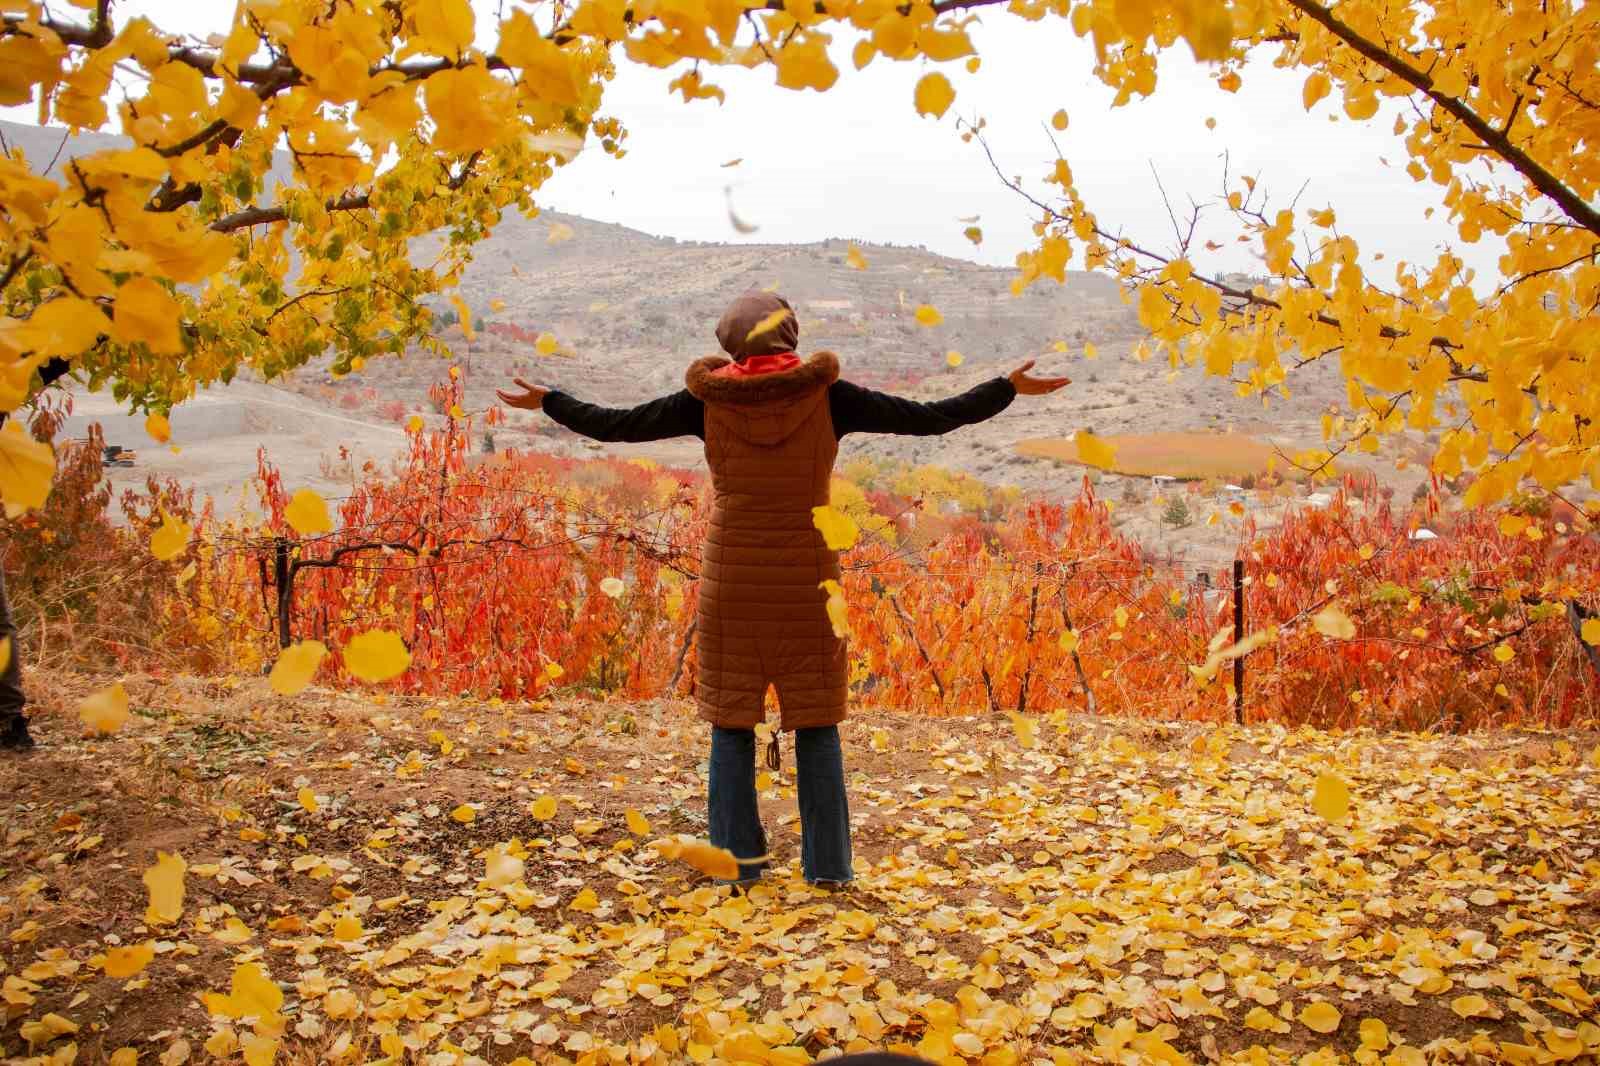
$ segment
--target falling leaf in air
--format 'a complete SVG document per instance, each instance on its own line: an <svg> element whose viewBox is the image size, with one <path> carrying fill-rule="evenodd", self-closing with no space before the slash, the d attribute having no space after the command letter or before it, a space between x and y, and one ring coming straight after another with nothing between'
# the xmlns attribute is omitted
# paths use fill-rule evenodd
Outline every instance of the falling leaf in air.
<svg viewBox="0 0 1600 1066"><path fill-rule="evenodd" d="M284 512L284 517L295 531L303 536L332 532L333 527L327 504L320 495L309 489L302 488L294 493Z"/></svg>
<svg viewBox="0 0 1600 1066"><path fill-rule="evenodd" d="M343 658L346 671L360 680L375 683L386 681L402 674L410 664L411 657L400 636L392 630L370 630L353 638L343 647Z"/></svg>
<svg viewBox="0 0 1600 1066"><path fill-rule="evenodd" d="M539 355L548 356L554 354L558 347L558 340L551 332L542 332L535 341L535 348Z"/></svg>
<svg viewBox="0 0 1600 1066"><path fill-rule="evenodd" d="M924 75L917 83L914 92L914 106L919 115L932 115L936 118L942 117L954 100L955 92L945 74L935 71Z"/></svg>
<svg viewBox="0 0 1600 1066"><path fill-rule="evenodd" d="M560 679L565 673L564 669L559 663L552 662L545 664L544 671L547 677L552 681Z"/></svg>
<svg viewBox="0 0 1600 1066"><path fill-rule="evenodd" d="M193 531L191 526L162 510L162 524L152 535L150 544L152 555L159 560L166 561L176 558L186 550Z"/></svg>
<svg viewBox="0 0 1600 1066"><path fill-rule="evenodd" d="M681 861L701 872L722 880L737 880L740 876L740 862L729 850L716 847L705 841L684 837L662 839L653 842L652 847L666 859ZM746 860L752 864L767 861L765 856L756 859Z"/></svg>
<svg viewBox="0 0 1600 1066"><path fill-rule="evenodd" d="M101 735L117 732L129 719L129 695L120 681L83 698L78 707L79 717L88 728Z"/></svg>
<svg viewBox="0 0 1600 1066"><path fill-rule="evenodd" d="M917 307L914 315L916 322L925 327L931 327L939 325L943 320L941 313L934 306L923 304Z"/></svg>
<svg viewBox="0 0 1600 1066"><path fill-rule="evenodd" d="M637 809L629 808L625 811L625 819L629 832L637 836L647 836L651 831L650 823Z"/></svg>
<svg viewBox="0 0 1600 1066"><path fill-rule="evenodd" d="M8 636L0 637L0 673L3 673L10 663L12 652L12 639Z"/></svg>
<svg viewBox="0 0 1600 1066"><path fill-rule="evenodd" d="M1320 773L1315 783L1312 798L1312 806L1315 812L1331 823L1342 823L1348 818L1350 807L1350 795L1348 785L1337 775L1327 771Z"/></svg>
<svg viewBox="0 0 1600 1066"><path fill-rule="evenodd" d="M973 225L964 229L963 234L969 241L975 245L981 245L983 238L983 234L980 227Z"/></svg>
<svg viewBox="0 0 1600 1066"><path fill-rule="evenodd" d="M327 653L326 645L317 640L306 640L295 643L281 652L269 675L269 685L275 693L287 696L296 695L308 686Z"/></svg>
<svg viewBox="0 0 1600 1066"><path fill-rule="evenodd" d="M813 524L822 534L824 541L828 548L837 551L846 550L854 546L859 537L859 528L856 522L848 515L830 506L825 505L812 508Z"/></svg>
<svg viewBox="0 0 1600 1066"><path fill-rule="evenodd" d="M554 817L558 809L558 802L556 798L546 795L532 802L529 806L529 814L538 821L548 821Z"/></svg>
<svg viewBox="0 0 1600 1066"><path fill-rule="evenodd" d="M868 262L861 251L858 245L852 242L849 246L846 258L847 264L854 269L863 271L868 269Z"/></svg>
<svg viewBox="0 0 1600 1066"><path fill-rule="evenodd" d="M1600 646L1600 619L1593 618L1583 621L1581 628L1581 639L1590 646Z"/></svg>
<svg viewBox="0 0 1600 1066"><path fill-rule="evenodd" d="M471 341L475 338L475 334L472 313L466 302L459 295L453 294L448 299L457 312L460 326L467 340Z"/></svg>
<svg viewBox="0 0 1600 1066"><path fill-rule="evenodd" d="M145 870L142 879L149 892L149 901L145 917L146 922L153 925L167 925L175 923L181 918L185 894L184 877L188 866L179 853L170 854L158 851L155 865Z"/></svg>
<svg viewBox="0 0 1600 1066"><path fill-rule="evenodd" d="M496 298L491 300L489 305L491 310L497 313L504 310L507 305L503 299Z"/></svg>
<svg viewBox="0 0 1600 1066"><path fill-rule="evenodd" d="M1063 109L1058 109L1051 118L1051 124L1054 129L1058 131L1064 131L1068 128L1069 120L1067 112Z"/></svg>
<svg viewBox="0 0 1600 1066"><path fill-rule="evenodd" d="M1093 360L1097 359L1098 354L1097 347L1091 342L1085 344L1084 349L1084 359Z"/></svg>
<svg viewBox="0 0 1600 1066"><path fill-rule="evenodd" d="M170 440L171 428L168 418L160 413L152 412L147 417L145 421L145 429L148 435L159 443L166 443Z"/></svg>
<svg viewBox="0 0 1600 1066"><path fill-rule="evenodd" d="M546 244L555 245L571 239L576 235L573 227L566 223L556 222L549 226Z"/></svg>
<svg viewBox="0 0 1600 1066"><path fill-rule="evenodd" d="M720 165L723 168L729 168L737 166L742 162L742 157L737 158L725 162Z"/></svg>
<svg viewBox="0 0 1600 1066"><path fill-rule="evenodd" d="M1038 719L1030 716L1008 711L1013 728L1018 740L1019 746L1025 749L1034 749L1037 745Z"/></svg>
<svg viewBox="0 0 1600 1066"><path fill-rule="evenodd" d="M725 197L727 205L727 212L730 223L735 231L740 234L749 234L757 231L759 226L746 222L740 218L733 207L731 187L725 187Z"/></svg>
<svg viewBox="0 0 1600 1066"><path fill-rule="evenodd" d="M848 624L847 603L840 583L830 579L819 583L819 587L825 590L827 594L825 609L835 636L841 639L847 638L850 632Z"/></svg>
<svg viewBox="0 0 1600 1066"><path fill-rule="evenodd" d="M792 316L792 311L786 307L779 307L762 318L752 327L745 338L747 342L775 329Z"/></svg>
<svg viewBox="0 0 1600 1066"><path fill-rule="evenodd" d="M587 309L592 313L597 313L606 310L609 306L608 301L592 301Z"/></svg>
<svg viewBox="0 0 1600 1066"><path fill-rule="evenodd" d="M461 824L469 824L477 818L477 812L473 805L463 802L450 812L450 818Z"/></svg>
<svg viewBox="0 0 1600 1066"><path fill-rule="evenodd" d="M1088 430L1078 430L1074 437L1074 442L1078 458L1083 463L1103 469L1111 469L1115 462L1115 448Z"/></svg>
<svg viewBox="0 0 1600 1066"><path fill-rule="evenodd" d="M406 426L406 430L411 433L419 433L425 428L425 423L420 415L412 414L408 420Z"/></svg>
<svg viewBox="0 0 1600 1066"><path fill-rule="evenodd" d="M1324 636L1334 639L1346 640L1354 638L1357 629L1354 624L1337 604L1331 604L1313 616L1312 623L1316 631Z"/></svg>
<svg viewBox="0 0 1600 1066"><path fill-rule="evenodd" d="M953 368L958 367L964 362L964 356L958 351L951 350L947 352L946 359L947 365Z"/></svg>

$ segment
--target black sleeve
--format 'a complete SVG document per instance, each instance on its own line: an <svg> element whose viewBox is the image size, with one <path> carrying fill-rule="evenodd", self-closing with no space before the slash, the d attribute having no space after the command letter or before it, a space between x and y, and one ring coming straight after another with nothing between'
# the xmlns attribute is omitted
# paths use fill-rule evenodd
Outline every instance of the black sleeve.
<svg viewBox="0 0 1600 1066"><path fill-rule="evenodd" d="M581 435L603 442L645 442L684 436L704 437L704 410L702 402L686 390L680 391L631 408L608 408L583 402L559 391L551 391L544 397L542 410L555 422Z"/></svg>
<svg viewBox="0 0 1600 1066"><path fill-rule="evenodd" d="M954 397L929 403L902 398L862 387L846 381L836 381L830 388L830 408L836 435L841 438L850 432L860 432L922 436L944 434L961 427L990 419L1007 408L1016 396L1015 387L1005 377L996 377Z"/></svg>

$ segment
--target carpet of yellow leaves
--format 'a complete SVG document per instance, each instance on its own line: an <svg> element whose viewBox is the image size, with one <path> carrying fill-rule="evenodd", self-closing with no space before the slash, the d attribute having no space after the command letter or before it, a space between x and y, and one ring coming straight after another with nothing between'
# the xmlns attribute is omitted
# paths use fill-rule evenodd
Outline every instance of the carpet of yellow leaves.
<svg viewBox="0 0 1600 1066"><path fill-rule="evenodd" d="M738 897L649 846L655 837L704 836L704 732L683 704L520 706L361 699L314 689L285 699L263 680L162 682L129 677L130 721L111 737L90 735L69 709L106 679L44 679L43 747L31 758L0 761L0 1054L50 1061L268 1062L805 1063L841 1050L887 1045L945 1063L1260 1062L1594 1061L1600 970L1600 760L1594 735L1377 736L1056 717L855 720L845 726L859 881L841 894L815 891L800 881L791 767L761 781L777 876Z"/></svg>

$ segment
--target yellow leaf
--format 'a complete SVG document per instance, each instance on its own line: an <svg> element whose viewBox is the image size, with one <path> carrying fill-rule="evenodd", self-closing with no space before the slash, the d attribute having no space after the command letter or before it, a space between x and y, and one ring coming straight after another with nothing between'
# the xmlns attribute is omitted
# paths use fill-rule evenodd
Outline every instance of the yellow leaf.
<svg viewBox="0 0 1600 1066"><path fill-rule="evenodd" d="M1328 822L1343 822L1348 818L1350 807L1350 795L1348 785L1338 776L1330 772L1324 772L1318 775L1314 788L1312 800L1313 809Z"/></svg>
<svg viewBox="0 0 1600 1066"><path fill-rule="evenodd" d="M169 421L165 416L159 413L152 412L146 417L145 426L146 433L159 443L167 443L170 439L171 429Z"/></svg>
<svg viewBox="0 0 1600 1066"><path fill-rule="evenodd" d="M333 927L332 933L336 941L345 942L357 940L363 935L363 927L361 921L354 915L344 915L337 919Z"/></svg>
<svg viewBox="0 0 1600 1066"><path fill-rule="evenodd" d="M420 433L423 429L425 424L420 415L412 414L408 420L406 426L406 430L411 433Z"/></svg>
<svg viewBox="0 0 1600 1066"><path fill-rule="evenodd" d="M1038 719L1017 713L1008 713L1020 747L1027 749L1034 749L1037 745Z"/></svg>
<svg viewBox="0 0 1600 1066"><path fill-rule="evenodd" d="M621 597L625 590L625 584L620 578L613 576L605 577L598 586L603 594L614 599Z"/></svg>
<svg viewBox="0 0 1600 1066"><path fill-rule="evenodd" d="M873 730L870 743L873 751L884 752L889 750L889 734L886 730L880 729Z"/></svg>
<svg viewBox="0 0 1600 1066"><path fill-rule="evenodd" d="M309 489L300 489L295 492L284 512L285 518L294 530L304 536L331 532L333 527L327 504L320 495Z"/></svg>
<svg viewBox="0 0 1600 1066"><path fill-rule="evenodd" d="M558 809L558 800L554 797L546 795L541 797L529 805L529 813L536 821L548 821L554 817Z"/></svg>
<svg viewBox="0 0 1600 1066"><path fill-rule="evenodd" d="M471 46L475 35L475 18L468 0L423 0L414 7L417 35L428 50L439 55L453 58Z"/></svg>
<svg viewBox="0 0 1600 1066"><path fill-rule="evenodd" d="M843 639L849 636L847 605L841 584L829 578L818 585L828 593L825 608L832 629L836 637Z"/></svg>
<svg viewBox="0 0 1600 1066"><path fill-rule="evenodd" d="M837 551L847 550L855 544L859 537L859 528L856 522L848 515L828 505L812 507L813 524L821 533L828 548Z"/></svg>
<svg viewBox="0 0 1600 1066"><path fill-rule="evenodd" d="M1514 657L1514 650L1508 645L1503 643L1496 646L1492 653L1493 658L1498 662L1503 664L1511 661Z"/></svg>
<svg viewBox="0 0 1600 1066"><path fill-rule="evenodd" d="M551 662L544 667L544 671L547 677L552 681L560 679L564 674L564 669L559 663Z"/></svg>
<svg viewBox="0 0 1600 1066"><path fill-rule="evenodd" d="M276 1017L284 1002L284 993L255 962L246 962L235 967L232 975L230 992L226 996L207 992L202 998L211 1014L234 1019L247 1018L267 1019Z"/></svg>
<svg viewBox="0 0 1600 1066"><path fill-rule="evenodd" d="M449 297L449 301L457 312L459 325L467 340L471 342L475 337L475 331L472 313L465 301L459 295L453 294Z"/></svg>
<svg viewBox="0 0 1600 1066"><path fill-rule="evenodd" d="M1058 647L1065 653L1069 654L1075 651L1079 645L1079 634L1074 630L1063 630L1058 639Z"/></svg>
<svg viewBox="0 0 1600 1066"><path fill-rule="evenodd" d="M1058 131L1064 131L1068 128L1069 120L1066 110L1059 110L1051 117L1051 124L1054 129Z"/></svg>
<svg viewBox="0 0 1600 1066"><path fill-rule="evenodd" d="M942 116L954 100L955 92L945 75L936 71L924 75L917 83L914 93L915 109L919 115L932 115L937 118Z"/></svg>
<svg viewBox="0 0 1600 1066"><path fill-rule="evenodd" d="M450 817L455 821L462 824L469 824L477 818L477 812L472 805L464 803L459 805L450 812Z"/></svg>
<svg viewBox="0 0 1600 1066"><path fill-rule="evenodd" d="M1370 560L1375 553L1375 547L1370 543L1365 543L1358 550L1359 558L1363 560Z"/></svg>
<svg viewBox="0 0 1600 1066"><path fill-rule="evenodd" d="M505 310L506 305L505 301L497 298L491 300L489 305L492 312L498 312Z"/></svg>
<svg viewBox="0 0 1600 1066"><path fill-rule="evenodd" d="M568 909L590 914L599 908L599 899L593 890L589 888L584 888L578 894L568 905Z"/></svg>
<svg viewBox="0 0 1600 1066"><path fill-rule="evenodd" d="M1362 1047L1372 1050L1381 1051L1389 1045L1389 1036L1387 1025L1381 1019L1369 1017L1361 1021L1359 1027L1359 1036Z"/></svg>
<svg viewBox="0 0 1600 1066"><path fill-rule="evenodd" d="M327 653L327 647L318 640L305 640L292 645L281 652L269 675L269 685L274 692L286 696L296 695L308 686Z"/></svg>
<svg viewBox="0 0 1600 1066"><path fill-rule="evenodd" d="M104 735L117 732L129 719L129 697L121 681L85 697L79 704L78 712L83 723L97 734Z"/></svg>
<svg viewBox="0 0 1600 1066"><path fill-rule="evenodd" d="M558 347L558 342L555 336L548 332L542 332L535 341L535 348L538 354L547 356L555 353Z"/></svg>
<svg viewBox="0 0 1600 1066"><path fill-rule="evenodd" d="M145 941L137 944L111 948L105 952L101 967L107 976L118 979L124 979L134 976L144 970L154 958L154 941Z"/></svg>
<svg viewBox="0 0 1600 1066"><path fill-rule="evenodd" d="M1317 102L1328 94L1332 85L1327 74L1319 70L1312 73L1308 76L1303 86L1302 97L1304 109L1309 111Z"/></svg>
<svg viewBox="0 0 1600 1066"><path fill-rule="evenodd" d="M1312 621L1314 629L1324 636L1334 639L1346 640L1354 638L1356 631L1355 625L1336 604L1330 604L1321 611L1314 615Z"/></svg>
<svg viewBox="0 0 1600 1066"><path fill-rule="evenodd" d="M242 920L236 917L230 917L224 924L223 929L213 934L215 939L223 943L234 945L245 943L254 938L254 933Z"/></svg>
<svg viewBox="0 0 1600 1066"><path fill-rule="evenodd" d="M1591 646L1600 646L1600 618L1593 618L1583 621L1580 632L1582 640Z"/></svg>
<svg viewBox="0 0 1600 1066"><path fill-rule="evenodd" d="M1475 994L1468 994L1455 998L1450 1005L1452 1011L1462 1018L1467 1018L1490 1013L1488 1001L1483 996Z"/></svg>
<svg viewBox="0 0 1600 1066"><path fill-rule="evenodd" d="M0 427L0 495L9 513L42 507L51 492L55 464L53 450L49 444L35 440L24 431L18 420L13 418Z"/></svg>
<svg viewBox="0 0 1600 1066"><path fill-rule="evenodd" d="M1091 360L1097 359L1097 347L1091 342L1084 345L1084 357Z"/></svg>
<svg viewBox="0 0 1600 1066"><path fill-rule="evenodd" d="M343 654L345 669L359 680L375 683L386 681L402 674L409 666L411 657L399 635L391 630L372 630L354 637L344 646Z"/></svg>
<svg viewBox="0 0 1600 1066"><path fill-rule="evenodd" d="M1317 1001L1300 1010L1299 1017L1301 1023L1314 1031L1324 1034L1332 1034L1339 1026L1343 1017L1337 1009L1325 1001Z"/></svg>
<svg viewBox="0 0 1600 1066"><path fill-rule="evenodd" d="M651 846L666 859L681 861L702 872L721 880L737 880L740 876L740 862L729 850L715 847L705 841L684 837L658 839ZM746 861L752 864L766 861L767 856Z"/></svg>
<svg viewBox="0 0 1600 1066"><path fill-rule="evenodd" d="M952 350L947 353L946 359L947 365L953 368L958 367L964 362L964 358L960 352Z"/></svg>
<svg viewBox="0 0 1600 1066"><path fill-rule="evenodd" d="M309 813L317 813L319 809L319 804L313 791L308 787L301 787L297 793L297 799L301 807Z"/></svg>
<svg viewBox="0 0 1600 1066"><path fill-rule="evenodd" d="M118 288L113 309L112 337L126 346L141 342L154 354L171 354L182 352L184 347L180 331L181 306L162 284L147 276L135 276Z"/></svg>
<svg viewBox="0 0 1600 1066"><path fill-rule="evenodd" d="M565 223L555 222L549 228L546 243L552 245L564 242L573 238L575 234L574 228Z"/></svg>
<svg viewBox="0 0 1600 1066"><path fill-rule="evenodd" d="M779 307L758 321L750 330L745 338L747 342L775 329L791 316L791 310L786 307Z"/></svg>
<svg viewBox="0 0 1600 1066"><path fill-rule="evenodd" d="M503 847L491 850L486 857L485 883L492 889L503 889L521 880L525 871L524 860L508 852Z"/></svg>
<svg viewBox="0 0 1600 1066"><path fill-rule="evenodd" d="M639 836L647 836L651 831L650 822L637 810L633 808L628 808L625 813L625 820L630 833Z"/></svg>
<svg viewBox="0 0 1600 1066"><path fill-rule="evenodd" d="M54 299L37 307L26 321L11 331L6 341L20 350L34 355L74 357L92 347L101 335L112 333L112 324L96 304L82 297L68 296Z"/></svg>
<svg viewBox="0 0 1600 1066"><path fill-rule="evenodd" d="M918 306L915 311L915 320L924 327L931 327L939 325L943 320L941 313L931 305L924 304Z"/></svg>
<svg viewBox="0 0 1600 1066"><path fill-rule="evenodd" d="M1103 469L1111 469L1115 463L1115 448L1088 430L1078 430L1074 438L1075 448L1079 459L1083 463Z"/></svg>
<svg viewBox="0 0 1600 1066"><path fill-rule="evenodd" d="M162 524L152 535L150 545L152 554L157 560L166 561L176 558L186 550L193 531L191 526L162 510Z"/></svg>
<svg viewBox="0 0 1600 1066"><path fill-rule="evenodd" d="M144 920L151 925L169 925L177 922L182 914L185 890L183 881L188 866L179 854L169 854L158 851L155 865L145 870L143 880L149 892L149 902Z"/></svg>
<svg viewBox="0 0 1600 1066"><path fill-rule="evenodd" d="M864 270L868 269L868 262L857 245L853 241L849 246L846 258L846 261L849 266L857 270Z"/></svg>
<svg viewBox="0 0 1600 1066"><path fill-rule="evenodd" d="M246 1066L273 1066L281 1044L278 1039L252 1033L241 1041L242 1058Z"/></svg>

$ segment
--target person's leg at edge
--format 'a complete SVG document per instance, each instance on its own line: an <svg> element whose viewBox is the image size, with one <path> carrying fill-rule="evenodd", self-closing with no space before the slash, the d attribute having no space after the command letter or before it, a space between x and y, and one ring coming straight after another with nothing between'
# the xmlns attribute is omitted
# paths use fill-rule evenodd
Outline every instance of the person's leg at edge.
<svg viewBox="0 0 1600 1066"><path fill-rule="evenodd" d="M796 729L795 741L799 807L802 825L802 865L807 882L841 884L854 880L849 817L840 735L837 726Z"/></svg>
<svg viewBox="0 0 1600 1066"><path fill-rule="evenodd" d="M23 710L26 702L21 683L21 650L17 644L17 630L13 619L5 586L4 575L0 572L0 638L9 638L9 655L4 670L0 672L0 748L11 750L27 750L34 745Z"/></svg>
<svg viewBox="0 0 1600 1066"><path fill-rule="evenodd" d="M755 781L755 735L753 730L714 727L712 733L708 789L708 822L710 841L713 846L727 849L740 860L767 856L766 838L760 819ZM766 862L747 864L741 862L740 884L759 880L767 866Z"/></svg>

